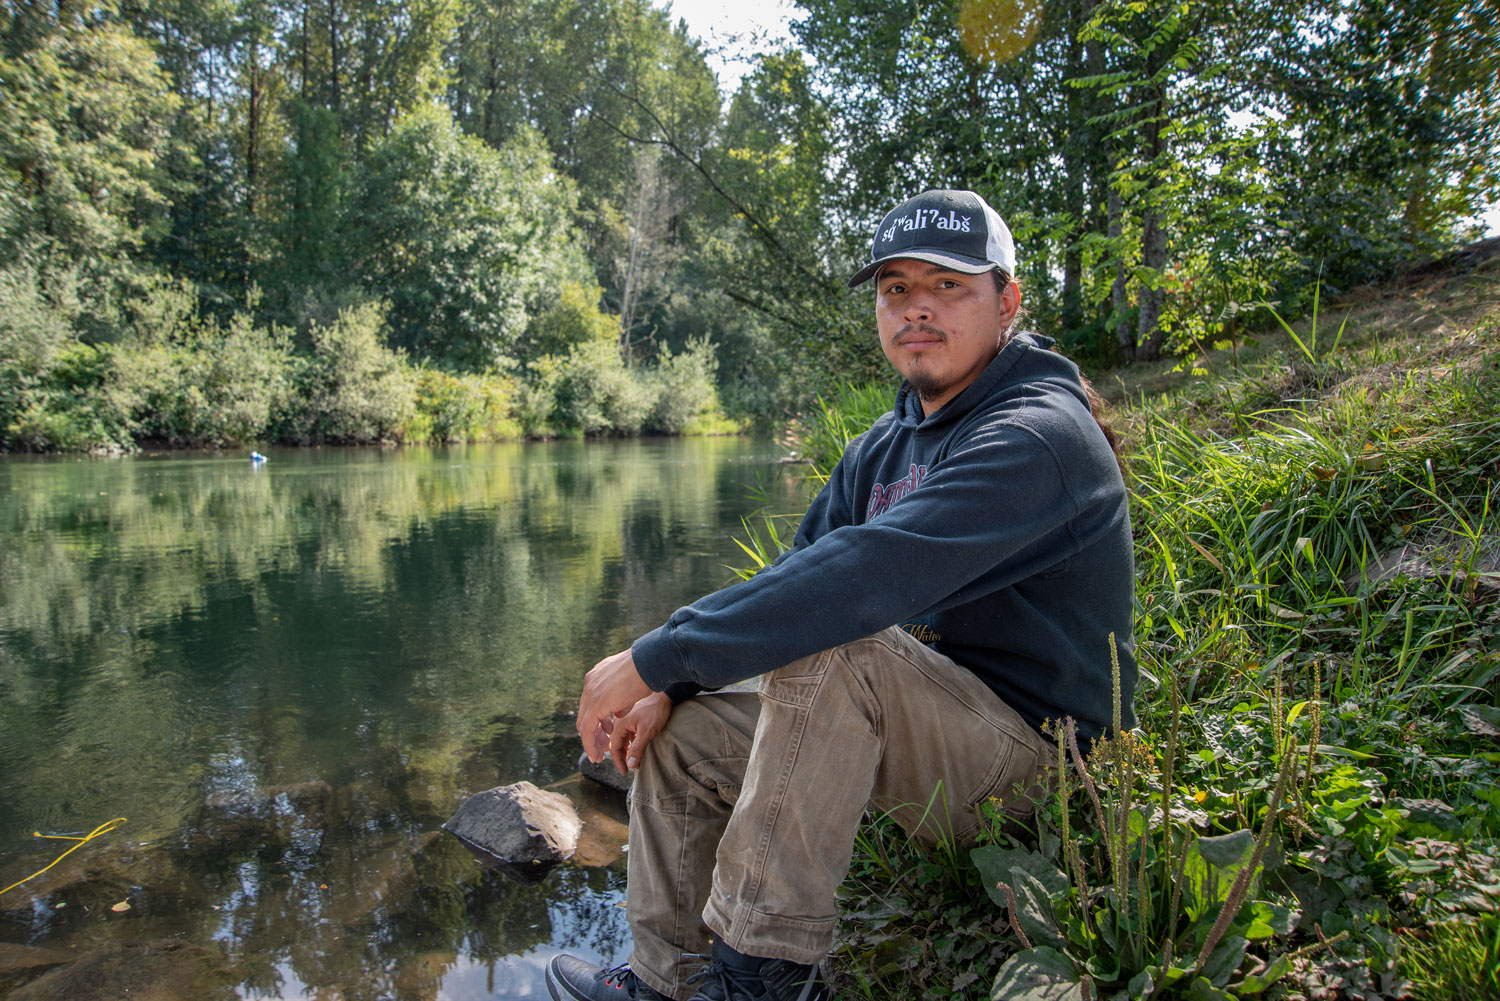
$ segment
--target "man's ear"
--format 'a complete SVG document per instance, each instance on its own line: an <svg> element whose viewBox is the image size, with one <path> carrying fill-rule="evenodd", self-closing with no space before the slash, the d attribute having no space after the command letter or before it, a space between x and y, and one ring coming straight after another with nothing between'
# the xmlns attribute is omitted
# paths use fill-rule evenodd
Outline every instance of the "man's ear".
<svg viewBox="0 0 1500 1001"><path fill-rule="evenodd" d="M999 318L1001 329L1008 329L1013 322L1020 308L1020 288L1016 282L1010 281L1006 285L1001 294L1000 314Z"/></svg>

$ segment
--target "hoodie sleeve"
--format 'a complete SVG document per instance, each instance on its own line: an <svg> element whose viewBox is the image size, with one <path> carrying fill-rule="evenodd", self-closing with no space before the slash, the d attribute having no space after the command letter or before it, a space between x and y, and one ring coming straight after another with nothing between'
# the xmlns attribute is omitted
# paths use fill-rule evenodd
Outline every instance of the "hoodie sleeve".
<svg viewBox="0 0 1500 1001"><path fill-rule="evenodd" d="M1106 443L1090 441L1077 420L1039 415L1041 423L996 418L967 433L916 489L873 521L857 524L848 515L857 499L847 496L848 480L832 481L810 510L809 541L762 573L677 610L663 626L637 640L633 648L637 669L654 690L682 680L713 688L752 677L805 656L870 635L888 626L959 605L1060 564L1109 528L1119 497L1118 473ZM1058 450L1072 454L1066 474ZM836 504L845 518L833 518Z"/></svg>
<svg viewBox="0 0 1500 1001"><path fill-rule="evenodd" d="M836 527L852 523L852 505L848 496L858 447L870 432L864 432L849 442L839 462L803 517L791 546L757 574L757 578L772 572L784 562ZM703 691L732 683L743 678L733 678L711 684L704 684L694 680L677 680L661 686L652 683L653 690L664 691L675 705ZM663 631L659 629L636 641L631 648L639 672L641 667L642 641ZM745 678L756 676L750 673Z"/></svg>

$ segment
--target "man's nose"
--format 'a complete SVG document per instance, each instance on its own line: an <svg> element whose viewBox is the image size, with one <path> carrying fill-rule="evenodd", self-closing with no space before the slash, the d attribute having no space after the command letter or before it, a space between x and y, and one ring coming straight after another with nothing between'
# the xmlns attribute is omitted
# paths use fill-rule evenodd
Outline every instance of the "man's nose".
<svg viewBox="0 0 1500 1001"><path fill-rule="evenodd" d="M902 317L908 322L920 322L930 320L932 316L931 300L925 292L915 290L908 298Z"/></svg>

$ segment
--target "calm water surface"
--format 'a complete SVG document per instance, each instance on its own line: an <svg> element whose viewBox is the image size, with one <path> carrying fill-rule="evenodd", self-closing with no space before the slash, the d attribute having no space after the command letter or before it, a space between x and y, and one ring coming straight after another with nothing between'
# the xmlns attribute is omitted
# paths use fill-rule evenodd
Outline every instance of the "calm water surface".
<svg viewBox="0 0 1500 1001"><path fill-rule="evenodd" d="M546 998L541 966L558 947L605 960L623 959L623 799L578 783L571 713L584 670L698 595L727 583L741 517L763 504L797 510L801 493L771 445L735 438L478 446L448 449L276 451L259 470L240 454L193 454L111 460L0 458L0 887L41 867L74 842L35 839L33 832L79 835L116 816L129 821L0 899L0 995L43 998L90 983L100 998L142 992L197 998ZM523 888L481 868L438 826L469 793L524 779L570 794L587 821L583 863L561 866L539 885Z"/></svg>

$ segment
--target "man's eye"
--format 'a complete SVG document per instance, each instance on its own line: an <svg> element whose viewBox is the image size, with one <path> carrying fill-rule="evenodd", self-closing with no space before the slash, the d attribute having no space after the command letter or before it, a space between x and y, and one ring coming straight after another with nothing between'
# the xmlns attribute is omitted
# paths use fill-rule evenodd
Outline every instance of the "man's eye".
<svg viewBox="0 0 1500 1001"><path fill-rule="evenodd" d="M958 286L955 280L945 280L940 283L940 287L945 288L954 288Z"/></svg>
<svg viewBox="0 0 1500 1001"><path fill-rule="evenodd" d="M885 294L890 295L904 293L905 287L898 284L892 284L885 289Z"/></svg>

